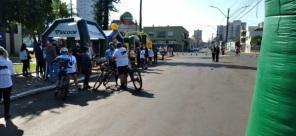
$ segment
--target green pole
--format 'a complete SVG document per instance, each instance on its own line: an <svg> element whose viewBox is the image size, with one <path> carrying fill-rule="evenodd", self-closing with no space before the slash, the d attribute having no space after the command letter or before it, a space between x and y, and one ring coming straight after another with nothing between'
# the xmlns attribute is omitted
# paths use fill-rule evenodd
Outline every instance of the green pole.
<svg viewBox="0 0 296 136"><path fill-rule="evenodd" d="M265 0L265 9L266 13L265 17L263 37L261 50L259 58L257 73L256 82L249 119L248 126L246 132L246 136L296 136L296 4L294 0Z"/></svg>

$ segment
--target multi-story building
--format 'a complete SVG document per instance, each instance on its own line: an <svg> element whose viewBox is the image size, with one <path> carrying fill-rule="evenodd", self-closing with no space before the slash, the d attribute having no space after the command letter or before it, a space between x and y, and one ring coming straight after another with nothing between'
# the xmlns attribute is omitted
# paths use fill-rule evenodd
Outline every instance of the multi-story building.
<svg viewBox="0 0 296 136"><path fill-rule="evenodd" d="M194 33L193 37L197 40L203 41L202 40L202 30L195 30Z"/></svg>
<svg viewBox="0 0 296 136"><path fill-rule="evenodd" d="M246 25L246 23L240 21L240 20L236 20L232 22L229 22L228 31L228 36L227 41L240 41L241 31L242 25ZM226 26L220 25L218 26L217 27L217 40L220 41L226 41Z"/></svg>
<svg viewBox="0 0 296 136"><path fill-rule="evenodd" d="M78 16L86 20L92 21L95 22L94 6L93 8L95 1L93 0L76 0L77 3L74 5L78 6L76 7L77 13Z"/></svg>
<svg viewBox="0 0 296 136"><path fill-rule="evenodd" d="M190 49L189 44L189 33L184 27L180 26L159 26L157 27L153 26L151 27L145 27L144 26L143 31L148 34L151 39L153 43L153 46L158 47L163 46L161 47L169 46L167 47L171 47L176 51L187 51Z"/></svg>

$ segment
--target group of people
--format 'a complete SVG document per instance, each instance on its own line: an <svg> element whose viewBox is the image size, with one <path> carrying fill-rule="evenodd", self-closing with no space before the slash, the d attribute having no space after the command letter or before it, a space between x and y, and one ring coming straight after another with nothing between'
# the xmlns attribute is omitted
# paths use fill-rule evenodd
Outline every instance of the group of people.
<svg viewBox="0 0 296 136"><path fill-rule="evenodd" d="M212 61L215 62L219 62L219 59L220 49L219 45L215 44L217 45L214 45L214 46L210 48L212 53Z"/></svg>
<svg viewBox="0 0 296 136"><path fill-rule="evenodd" d="M33 53L35 54L36 62L36 77L41 78L47 81L54 83L57 81L58 75L57 71L59 66L53 63L57 58L63 58L67 57L70 60L69 67L67 70L69 77L74 80L75 84L79 90L85 89L89 89L90 87L88 84L91 73L92 63L92 57L90 53L90 49L87 47L82 48L78 43L72 48L68 49L65 44L61 41L47 41L45 42L38 42L34 47ZM26 49L26 44L22 44L21 51L20 49L19 57L23 64L23 76L27 76L30 75L30 58L31 60L30 54L27 48ZM78 72L85 75L85 78L83 88L79 88L78 84L77 79Z"/></svg>

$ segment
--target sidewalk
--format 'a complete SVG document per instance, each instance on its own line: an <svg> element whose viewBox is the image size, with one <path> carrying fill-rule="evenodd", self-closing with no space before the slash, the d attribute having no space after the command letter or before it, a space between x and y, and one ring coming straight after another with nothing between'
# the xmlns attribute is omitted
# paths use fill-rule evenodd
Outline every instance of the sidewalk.
<svg viewBox="0 0 296 136"><path fill-rule="evenodd" d="M28 96L39 93L51 90L55 88L55 83L51 83L43 80L44 79L37 78L33 73L33 76L23 77L25 76L20 75L16 75L12 77L13 83L14 84L13 87L11 95L11 100L16 100L16 99ZM94 78L98 76L98 71L93 70L93 73L91 77L89 78ZM81 74L78 78L78 82L84 81L83 80L84 78ZM73 83L72 79L71 82L72 83Z"/></svg>

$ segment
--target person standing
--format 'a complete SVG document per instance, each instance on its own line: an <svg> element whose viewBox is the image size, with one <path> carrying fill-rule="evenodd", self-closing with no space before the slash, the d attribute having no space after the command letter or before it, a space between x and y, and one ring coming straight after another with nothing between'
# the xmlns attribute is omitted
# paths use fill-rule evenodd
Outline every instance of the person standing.
<svg viewBox="0 0 296 136"><path fill-rule="evenodd" d="M126 90L127 88L127 83L128 67L129 62L128 55L126 49L121 43L118 43L116 44L117 48L114 53L112 58L116 60L116 64L121 85L120 88Z"/></svg>
<svg viewBox="0 0 296 136"><path fill-rule="evenodd" d="M52 62L57 56L56 47L52 45L52 43L48 41L47 43L47 47L45 49L45 54L46 58L45 56L46 66L45 79L48 80L53 81L52 76L53 78L53 67Z"/></svg>
<svg viewBox="0 0 296 136"><path fill-rule="evenodd" d="M218 62L219 62L219 59L220 49L219 45L215 45L214 49L215 55L215 61Z"/></svg>
<svg viewBox="0 0 296 136"><path fill-rule="evenodd" d="M68 53L69 61L69 65L67 71L68 76L69 74L70 79L74 80L75 85L78 90L81 90L78 83L77 76L77 63L76 58L73 54L73 51L70 49Z"/></svg>
<svg viewBox="0 0 296 136"><path fill-rule="evenodd" d="M210 48L212 56L212 61L215 62L215 55L214 48L215 48L213 44Z"/></svg>
<svg viewBox="0 0 296 136"><path fill-rule="evenodd" d="M156 48L155 47L153 51L154 53L154 63L157 64L158 54L158 49Z"/></svg>
<svg viewBox="0 0 296 136"><path fill-rule="evenodd" d="M42 43L41 42L37 43L34 47L34 51L36 60L36 77L44 77L45 69L44 51L42 45Z"/></svg>
<svg viewBox="0 0 296 136"><path fill-rule="evenodd" d="M142 68L142 69L146 69L145 60L145 51L143 47L140 47L140 64Z"/></svg>
<svg viewBox="0 0 296 136"><path fill-rule="evenodd" d="M11 76L12 76L14 72L13 68L13 64L12 63L9 59L8 56L9 56L7 51L2 47L0 45L0 101L3 97L4 105L4 117L5 119L9 119L10 117L10 98L12 87L13 85Z"/></svg>
<svg viewBox="0 0 296 136"><path fill-rule="evenodd" d="M23 76L28 76L29 74L29 65L30 57L29 52L26 46L27 45L23 43L20 50L19 57L23 64L22 71Z"/></svg>
<svg viewBox="0 0 296 136"><path fill-rule="evenodd" d="M81 59L81 73L84 74L83 90L87 90L91 88L89 85L89 80L91 73L92 68L92 64L91 59L88 53L88 47L84 47L80 50L82 50Z"/></svg>
<svg viewBox="0 0 296 136"><path fill-rule="evenodd" d="M149 65L152 66L152 59L154 56L154 51L152 49L148 49L148 53L149 61Z"/></svg>

